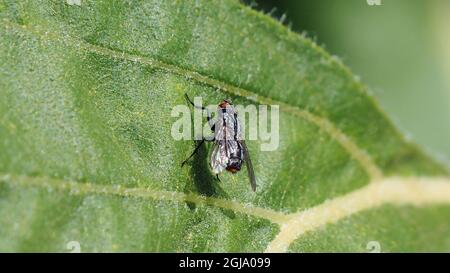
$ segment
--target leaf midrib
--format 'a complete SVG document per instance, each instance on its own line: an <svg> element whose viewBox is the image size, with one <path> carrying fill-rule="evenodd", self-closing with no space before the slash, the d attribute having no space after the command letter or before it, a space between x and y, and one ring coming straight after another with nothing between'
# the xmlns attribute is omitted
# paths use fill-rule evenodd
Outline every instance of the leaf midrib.
<svg viewBox="0 0 450 273"><path fill-rule="evenodd" d="M14 174L0 173L0 182L23 187L35 187L46 188L63 191L69 191L75 195L90 195L88 194L140 198L165 201L182 202L191 202L200 205L208 205L225 209L268 220L279 225L287 220L287 214L270 209L244 204L236 201L195 194L196 193L184 193L175 191L155 190L150 188L136 187L124 187L119 184L115 186L111 185L101 185L89 182L77 182L41 176L18 175Z"/></svg>
<svg viewBox="0 0 450 273"><path fill-rule="evenodd" d="M268 245L265 252L286 252L293 241L303 234L313 231L327 224L333 224L344 218L349 217L360 212L378 207L385 204L400 205L410 205L419 206L441 204L450 204L450 179L443 177L389 177L363 187L310 208L297 212L288 214L244 204L234 201L177 192L161 191L156 191L146 188L129 188L125 187L66 181L58 179L43 177L32 177L24 175L0 174L0 183L8 183L13 186L45 188L55 190L69 191L75 195L86 195L91 194L140 198L149 198L155 200L162 200L180 202L192 202L198 204L210 205L265 219L279 225L280 231Z"/></svg>

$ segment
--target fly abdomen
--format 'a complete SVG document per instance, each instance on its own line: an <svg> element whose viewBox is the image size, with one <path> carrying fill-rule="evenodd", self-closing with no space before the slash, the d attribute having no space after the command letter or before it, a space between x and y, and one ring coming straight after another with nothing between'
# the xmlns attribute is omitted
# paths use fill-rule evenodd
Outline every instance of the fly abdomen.
<svg viewBox="0 0 450 273"><path fill-rule="evenodd" d="M239 142L235 141L228 141L228 148L230 148L229 152L229 156L228 163L226 169L228 171L235 173L239 171L240 171L243 161L243 153L242 148Z"/></svg>

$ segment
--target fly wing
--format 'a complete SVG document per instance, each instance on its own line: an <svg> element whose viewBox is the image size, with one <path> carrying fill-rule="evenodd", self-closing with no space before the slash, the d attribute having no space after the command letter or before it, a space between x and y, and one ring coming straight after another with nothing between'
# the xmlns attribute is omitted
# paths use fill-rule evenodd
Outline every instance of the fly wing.
<svg viewBox="0 0 450 273"><path fill-rule="evenodd" d="M223 117L223 113L218 112L218 118L215 124L214 138L216 141L223 140L225 139L226 131L225 125L225 121Z"/></svg>
<svg viewBox="0 0 450 273"><path fill-rule="evenodd" d="M221 173L227 166L228 162L228 157L225 145L225 141L215 141L213 145L211 156L211 160L210 161L211 167L214 173L217 174Z"/></svg>
<svg viewBox="0 0 450 273"><path fill-rule="evenodd" d="M246 145L244 140L240 141L241 144L243 149L244 160L246 163L246 164L248 175L253 192L254 191L256 191L256 180L254 172L253 167L248 150L247 146Z"/></svg>

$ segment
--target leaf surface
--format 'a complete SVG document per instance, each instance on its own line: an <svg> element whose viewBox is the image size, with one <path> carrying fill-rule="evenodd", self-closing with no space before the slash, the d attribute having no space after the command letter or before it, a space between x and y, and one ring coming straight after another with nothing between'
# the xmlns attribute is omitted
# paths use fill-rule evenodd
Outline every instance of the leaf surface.
<svg viewBox="0 0 450 273"><path fill-rule="evenodd" d="M67 242L78 241L82 251L215 252L310 251L326 251L332 242L338 243L331 251L363 251L368 238L375 235L380 242L387 241L391 251L435 250L450 251L450 245L433 239L448 238L450 194L447 169L429 157L398 133L362 84L340 61L306 38L290 31L276 21L235 1L81 1L79 6L63 1L0 1L0 157L0 251L67 251ZM192 151L194 143L190 141L174 141L170 134L174 119L170 113L175 105L185 104L183 93L202 97L207 104L215 104L225 98L231 98L235 104L280 104L280 147L274 152L260 152L260 141L247 141L257 177L258 190L255 194L249 186L246 172L223 175L219 183L209 171L208 153L210 146L202 149L184 169L179 165ZM411 220L425 231L419 238L416 230L400 231ZM406 192L404 202L396 202L396 191ZM309 221L301 221L302 213L313 210ZM380 194L371 195L378 189L392 194L385 198ZM346 238L356 234L358 242L349 242ZM386 226L400 218L404 222ZM393 203L393 208L384 208L385 203ZM410 205L427 206L418 210Z"/></svg>

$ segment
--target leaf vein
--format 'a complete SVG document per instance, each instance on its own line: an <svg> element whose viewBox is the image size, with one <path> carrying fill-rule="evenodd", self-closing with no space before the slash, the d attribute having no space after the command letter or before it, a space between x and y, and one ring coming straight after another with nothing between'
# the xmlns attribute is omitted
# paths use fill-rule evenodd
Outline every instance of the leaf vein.
<svg viewBox="0 0 450 273"><path fill-rule="evenodd" d="M99 195L116 196L178 202L191 202L200 205L207 205L230 210L247 215L265 219L277 224L287 221L286 214L269 209L253 206L249 204L244 204L236 201L217 198L200 195L193 193L185 193L172 191L158 190L140 187L126 187L110 185L103 185L85 182L77 182L45 177L36 177L32 176L7 174L0 174L0 182L7 183L8 185L25 187L44 188L59 191L68 191L74 195Z"/></svg>
<svg viewBox="0 0 450 273"><path fill-rule="evenodd" d="M437 177L389 177L368 185L345 195L332 199L314 207L305 210L300 212L289 214L287 221L281 224L280 231L267 247L265 252L286 252L293 241L308 232L314 231L323 226L337 222L359 212L375 208L385 204L398 205L407 205L420 206L436 204L450 204L450 179Z"/></svg>

